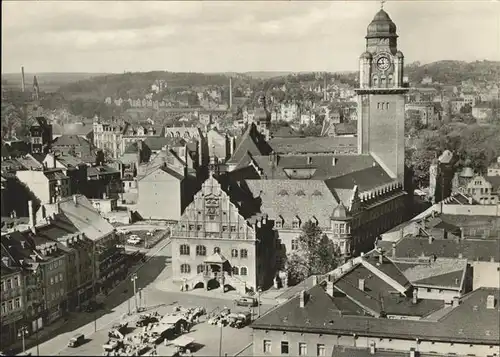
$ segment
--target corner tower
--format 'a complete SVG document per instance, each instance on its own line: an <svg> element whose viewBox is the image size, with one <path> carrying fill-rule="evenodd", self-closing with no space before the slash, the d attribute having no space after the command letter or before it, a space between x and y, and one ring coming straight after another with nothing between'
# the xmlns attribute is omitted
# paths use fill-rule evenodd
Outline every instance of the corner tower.
<svg viewBox="0 0 500 357"><path fill-rule="evenodd" d="M397 49L397 42L396 25L382 8L367 27L366 50L360 57L360 75L359 80L360 86L356 91L358 95L358 153L363 154L371 154L382 167L395 179L402 183L404 182L404 118L405 96L408 90L403 82L404 55Z"/></svg>

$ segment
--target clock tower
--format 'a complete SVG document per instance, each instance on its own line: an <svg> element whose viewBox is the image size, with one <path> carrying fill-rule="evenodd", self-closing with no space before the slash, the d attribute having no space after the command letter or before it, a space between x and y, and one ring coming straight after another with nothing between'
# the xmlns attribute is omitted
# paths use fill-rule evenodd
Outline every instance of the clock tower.
<svg viewBox="0 0 500 357"><path fill-rule="evenodd" d="M402 183L404 182L404 161L405 143L404 128L405 106L405 94L409 90L403 83L403 77L404 57L402 52L397 49L397 41L396 26L385 11L381 8L367 28L366 45L366 50L360 57L360 75L359 80L360 86L356 91L358 95L358 150L360 154L370 154L386 171L390 176Z"/></svg>

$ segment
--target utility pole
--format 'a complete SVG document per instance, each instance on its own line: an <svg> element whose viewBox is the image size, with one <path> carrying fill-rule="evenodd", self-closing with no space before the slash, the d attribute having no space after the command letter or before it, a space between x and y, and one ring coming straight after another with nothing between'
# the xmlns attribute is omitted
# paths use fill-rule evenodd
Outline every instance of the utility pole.
<svg viewBox="0 0 500 357"><path fill-rule="evenodd" d="M138 304L137 297L136 286L136 282L137 278L138 278L136 273L135 273L131 276L131 280L133 283L133 288L135 303L135 311L137 314L138 310Z"/></svg>

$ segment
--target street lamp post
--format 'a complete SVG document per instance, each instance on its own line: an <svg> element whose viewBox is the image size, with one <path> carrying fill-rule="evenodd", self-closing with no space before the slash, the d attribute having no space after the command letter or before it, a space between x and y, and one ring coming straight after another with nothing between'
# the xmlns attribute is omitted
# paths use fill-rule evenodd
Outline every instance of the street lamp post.
<svg viewBox="0 0 500 357"><path fill-rule="evenodd" d="M133 287L135 303L135 311L138 312L138 306L136 286L136 281L138 277L136 273L135 273L131 275L131 280L133 283Z"/></svg>
<svg viewBox="0 0 500 357"><path fill-rule="evenodd" d="M26 352L25 337L28 333L28 331L27 326L23 325L19 330L18 333L18 337L22 339L22 343L23 353Z"/></svg>

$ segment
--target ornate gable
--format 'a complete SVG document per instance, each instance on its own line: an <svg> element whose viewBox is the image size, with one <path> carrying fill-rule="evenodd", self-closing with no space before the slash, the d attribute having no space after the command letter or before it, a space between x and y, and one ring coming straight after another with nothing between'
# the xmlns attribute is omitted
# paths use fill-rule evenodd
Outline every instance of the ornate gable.
<svg viewBox="0 0 500 357"><path fill-rule="evenodd" d="M211 175L202 185L202 188L195 195L193 200L185 210L175 230L175 236L178 238L182 237L187 238L227 239L250 240L255 240L255 232L253 228L239 212L237 206L231 202L229 195L222 189L218 181Z"/></svg>

